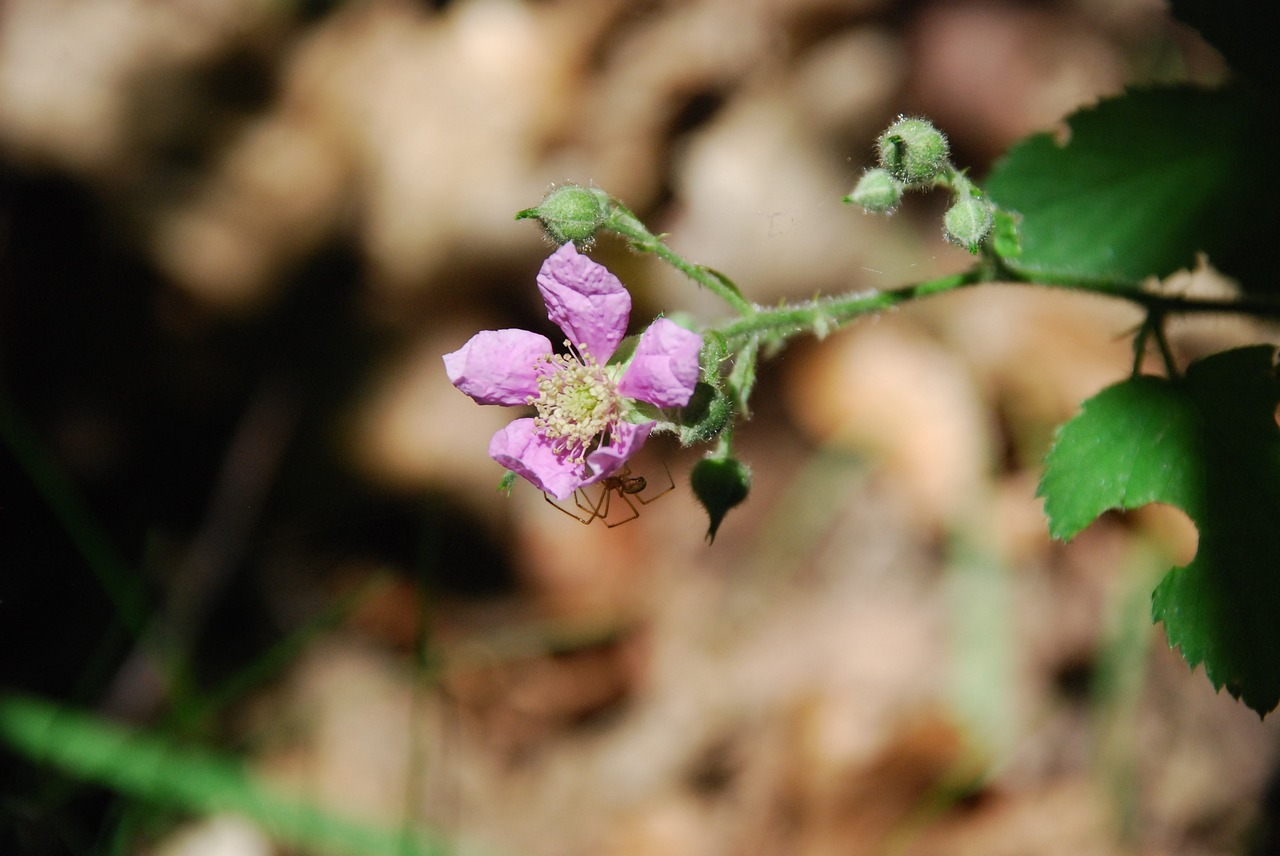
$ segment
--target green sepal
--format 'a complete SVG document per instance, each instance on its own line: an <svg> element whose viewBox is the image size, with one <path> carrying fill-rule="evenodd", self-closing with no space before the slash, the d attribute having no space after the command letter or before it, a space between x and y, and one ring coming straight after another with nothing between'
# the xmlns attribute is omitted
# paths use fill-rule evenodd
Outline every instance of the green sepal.
<svg viewBox="0 0 1280 856"><path fill-rule="evenodd" d="M636 348L641 337L641 334L633 334L623 338L614 353L609 359L606 364L608 366L622 365L628 363L634 354Z"/></svg>
<svg viewBox="0 0 1280 856"><path fill-rule="evenodd" d="M1021 254L1021 245L1018 227L1018 218L1013 214L997 208L994 212L994 221L992 231L991 247L998 256L1005 259L1013 259Z"/></svg>
<svg viewBox="0 0 1280 856"><path fill-rule="evenodd" d="M710 441L718 436L729 423L733 412L732 402L723 392L705 381L698 381L689 402L680 410L679 421L679 433L681 445L687 446Z"/></svg>
<svg viewBox="0 0 1280 856"><path fill-rule="evenodd" d="M717 280L727 289L739 297L745 297L735 282L726 275L718 270L705 266L698 266L705 272L711 275Z"/></svg>

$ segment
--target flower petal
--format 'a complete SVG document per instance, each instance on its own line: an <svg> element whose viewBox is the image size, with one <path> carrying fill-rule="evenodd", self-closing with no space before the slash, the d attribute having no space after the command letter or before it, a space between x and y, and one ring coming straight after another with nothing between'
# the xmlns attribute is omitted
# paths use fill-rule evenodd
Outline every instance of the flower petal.
<svg viewBox="0 0 1280 856"><path fill-rule="evenodd" d="M572 243L567 243L545 260L537 277L537 282L548 311L548 317L562 329L574 347L582 348L600 364L605 364L613 354L625 333L631 307L631 297L619 280L603 266L578 252Z"/></svg>
<svg viewBox="0 0 1280 856"><path fill-rule="evenodd" d="M643 446L656 422L638 424L622 422L613 427L610 432L610 444L599 448L587 456L587 467L591 474L582 484L594 484L618 472L626 464L627 460Z"/></svg>
<svg viewBox="0 0 1280 856"><path fill-rule="evenodd" d="M506 329L476 333L462 348L443 357L448 376L455 386L480 404L524 405L529 395L537 395L538 359L552 352L551 342L545 337L525 330Z"/></svg>
<svg viewBox="0 0 1280 856"><path fill-rule="evenodd" d="M536 487L559 500L565 500L585 483L583 465L570 463L554 452L546 438L535 429L532 417L516 420L494 434L489 447L490 457L498 463L528 480Z"/></svg>
<svg viewBox="0 0 1280 856"><path fill-rule="evenodd" d="M629 398L641 400L660 407L684 406L690 399L699 376L699 355L703 342L701 336L680 326L669 319L659 318L645 330L637 346L633 359L618 384L619 393Z"/></svg>

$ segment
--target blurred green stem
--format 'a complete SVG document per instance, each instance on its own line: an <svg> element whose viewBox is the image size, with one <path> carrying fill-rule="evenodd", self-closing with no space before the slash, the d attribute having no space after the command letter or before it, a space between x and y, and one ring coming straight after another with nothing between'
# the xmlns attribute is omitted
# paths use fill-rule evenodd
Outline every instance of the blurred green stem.
<svg viewBox="0 0 1280 856"><path fill-rule="evenodd" d="M65 472L9 398L0 390L0 438L46 502L109 597L122 623L136 640L142 637L148 621L148 600L140 575L120 554L104 529Z"/></svg>

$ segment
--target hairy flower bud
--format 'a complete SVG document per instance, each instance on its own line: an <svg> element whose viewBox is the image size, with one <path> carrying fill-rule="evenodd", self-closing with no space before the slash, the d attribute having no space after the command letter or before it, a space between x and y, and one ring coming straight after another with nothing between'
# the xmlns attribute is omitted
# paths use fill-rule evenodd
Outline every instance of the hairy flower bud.
<svg viewBox="0 0 1280 856"><path fill-rule="evenodd" d="M850 194L843 198L844 202L857 205L871 213L891 213L900 203L904 188L903 184L892 175L887 169L874 168L866 171Z"/></svg>
<svg viewBox="0 0 1280 856"><path fill-rule="evenodd" d="M518 213L514 219L536 218L540 221L550 237L559 245L572 241L578 248L586 248L592 243L595 233L610 217L610 203L607 193L597 188L588 188L573 184L566 184L551 190L538 207L524 210Z"/></svg>
<svg viewBox="0 0 1280 856"><path fill-rule="evenodd" d="M966 195L958 199L944 214L944 228L946 237L951 241L968 249L970 253L977 253L982 242L991 231L994 221L994 215L991 205L979 198Z"/></svg>
<svg viewBox="0 0 1280 856"><path fill-rule="evenodd" d="M933 181L948 163L949 149L946 137L925 119L901 117L881 134L877 142L877 152L881 166L899 180L909 186L919 186Z"/></svg>
<svg viewBox="0 0 1280 856"><path fill-rule="evenodd" d="M707 537L712 542L721 523L728 511L746 499L750 489L751 478L748 468L734 458L709 457L697 462L691 473L691 486L697 498L707 511L710 521Z"/></svg>

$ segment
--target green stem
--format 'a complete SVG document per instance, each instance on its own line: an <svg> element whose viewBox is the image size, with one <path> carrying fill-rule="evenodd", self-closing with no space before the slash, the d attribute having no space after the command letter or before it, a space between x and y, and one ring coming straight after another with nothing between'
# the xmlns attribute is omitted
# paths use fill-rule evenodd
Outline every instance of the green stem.
<svg viewBox="0 0 1280 856"><path fill-rule="evenodd" d="M652 253L685 274L723 299L744 317L750 317L756 314L757 308L740 293L736 286L725 276L709 268L689 262L673 251L655 235L621 202L615 199L611 201L613 212L604 227L628 239L637 250Z"/></svg>
<svg viewBox="0 0 1280 856"><path fill-rule="evenodd" d="M1124 279L1106 279L1052 272L1024 272L1008 266L998 256L991 254L987 261L991 268L987 281L1000 281L1029 285L1049 286L1127 300L1156 315L1226 314L1243 315L1261 319L1280 319L1280 301L1273 298L1244 297L1229 299L1194 298L1152 291L1145 287L1142 282Z"/></svg>
<svg viewBox="0 0 1280 856"><path fill-rule="evenodd" d="M801 334L812 333L820 338L860 316L881 311L918 299L943 293L987 281L977 269L963 273L952 275L889 291L872 291L822 298L772 309L761 309L751 316L734 320L713 328L734 346L755 336L766 336L772 343L779 344Z"/></svg>
<svg viewBox="0 0 1280 856"><path fill-rule="evenodd" d="M1126 300L1146 310L1149 316L1163 319L1171 315L1210 314L1231 314L1280 320L1280 301L1254 298L1223 300L1192 298L1153 292L1136 283L1024 274L987 261L967 271L887 291L870 291L820 298L802 303L784 305L774 309L759 309L750 316L733 320L708 328L723 337L731 350L736 350L753 337L760 337L777 346L801 334L811 334L821 338L860 316L878 312L920 299L983 283L1052 286ZM1170 362L1166 344L1158 338L1166 363Z"/></svg>
<svg viewBox="0 0 1280 856"><path fill-rule="evenodd" d="M1149 341L1155 341L1165 367L1167 377L1175 380L1179 375L1178 367L1165 333L1165 316L1160 310L1148 310L1147 315L1135 336L1134 343L1134 361L1131 375L1138 378Z"/></svg>

